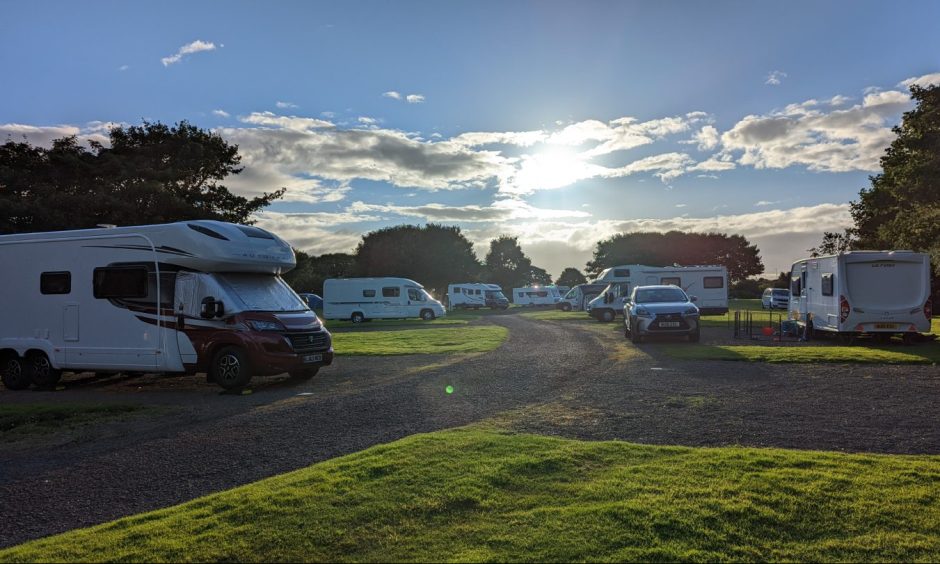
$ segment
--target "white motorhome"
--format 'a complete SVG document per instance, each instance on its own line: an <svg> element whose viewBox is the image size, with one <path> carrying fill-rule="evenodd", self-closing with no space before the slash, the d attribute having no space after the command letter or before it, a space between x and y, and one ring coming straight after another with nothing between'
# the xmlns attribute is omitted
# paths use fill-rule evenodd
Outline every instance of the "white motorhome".
<svg viewBox="0 0 940 564"><path fill-rule="evenodd" d="M814 331L850 335L862 333L876 334L885 339L893 334L911 335L929 331L932 313L929 258L926 254L907 251L852 251L843 254L799 260L792 265L789 309L791 315L801 326L805 325L807 317L811 314Z"/></svg>
<svg viewBox="0 0 940 564"><path fill-rule="evenodd" d="M448 285L447 306L451 309L461 309L468 308L479 309L485 307L493 309L505 309L509 308L509 302L499 285L482 283L461 283Z"/></svg>
<svg viewBox="0 0 940 564"><path fill-rule="evenodd" d="M585 310L587 304L601 293L606 288L605 284L596 283L578 284L565 293L561 301L556 304L556 308L565 311L580 311Z"/></svg>
<svg viewBox="0 0 940 564"><path fill-rule="evenodd" d="M355 324L370 319L410 318L417 317L428 321L446 314L442 304L430 296L419 283L409 279L392 277L377 277L375 278L357 278L329 279L324 282L323 309L325 319L350 320Z"/></svg>
<svg viewBox="0 0 940 564"><path fill-rule="evenodd" d="M513 289L512 296L513 303L517 305L529 306L540 305L553 305L561 301L561 294L555 286L549 285L544 286L530 286Z"/></svg>
<svg viewBox="0 0 940 564"><path fill-rule="evenodd" d="M589 302L587 310L592 317L605 322L613 321L618 314L622 314L624 301L636 286L657 285L675 285L681 288L688 294L696 297L699 309L703 315L722 314L728 312L728 292L727 269L723 266L683 266L657 267L642 265L623 265L605 269L594 282L606 282L608 285L602 293Z"/></svg>
<svg viewBox="0 0 940 564"><path fill-rule="evenodd" d="M333 360L332 338L314 314L279 276L296 266L291 246L270 232L254 227L214 221L192 221L167 224L0 236L0 264L4 266L0 299L0 365L4 384L11 389L54 385L64 371L175 373L207 372L209 379L230 390L244 387L253 375L289 373L309 376Z"/></svg>

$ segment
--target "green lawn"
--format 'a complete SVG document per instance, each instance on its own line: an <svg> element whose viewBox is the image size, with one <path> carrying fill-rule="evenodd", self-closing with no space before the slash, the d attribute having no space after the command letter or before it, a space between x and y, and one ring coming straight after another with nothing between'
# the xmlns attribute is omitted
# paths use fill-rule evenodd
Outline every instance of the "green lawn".
<svg viewBox="0 0 940 564"><path fill-rule="evenodd" d="M866 363L889 364L934 364L940 361L940 345L933 343L906 347L840 346L761 346L757 345L721 346L677 344L665 345L658 349L675 358L693 360L718 360L787 363Z"/></svg>
<svg viewBox="0 0 940 564"><path fill-rule="evenodd" d="M940 335L940 317L933 317L931 320L931 333L936 335Z"/></svg>
<svg viewBox="0 0 940 564"><path fill-rule="evenodd" d="M469 429L460 429L415 436L173 507L27 543L0 552L0 562L67 561L713 561L725 560L878 561L940 561L940 457L866 455L744 448L697 448L646 446L617 442L588 442Z"/></svg>
<svg viewBox="0 0 940 564"><path fill-rule="evenodd" d="M524 312L519 315L536 320L559 321L585 322L592 323L598 323L598 321L592 318L585 311L572 311L566 312L555 309L549 310L541 310Z"/></svg>
<svg viewBox="0 0 940 564"><path fill-rule="evenodd" d="M120 418L132 413L149 409L142 406L132 405L47 404L0 405L0 442L15 440L32 435L59 432L65 429L85 424Z"/></svg>
<svg viewBox="0 0 940 564"><path fill-rule="evenodd" d="M416 327L446 325L464 325L468 323L468 319L449 315L429 321L425 321L418 318L400 319L376 319L357 324L347 320L330 320L325 322L328 329L341 328L352 328L391 327L412 326Z"/></svg>
<svg viewBox="0 0 940 564"><path fill-rule="evenodd" d="M732 327L735 311L741 311L743 317L743 312L748 311L752 312L754 322L756 326L765 325L769 323L777 324L782 319L786 319L788 314L787 310L763 310L761 304L761 299L729 299L729 310L726 314L702 316L701 323L703 327Z"/></svg>
<svg viewBox="0 0 940 564"><path fill-rule="evenodd" d="M426 329L410 329L387 331L343 332L333 334L333 345L337 355L367 355L382 356L391 355L486 352L495 349L503 343L508 335L508 330L504 327L492 325L461 327L445 327Z"/></svg>

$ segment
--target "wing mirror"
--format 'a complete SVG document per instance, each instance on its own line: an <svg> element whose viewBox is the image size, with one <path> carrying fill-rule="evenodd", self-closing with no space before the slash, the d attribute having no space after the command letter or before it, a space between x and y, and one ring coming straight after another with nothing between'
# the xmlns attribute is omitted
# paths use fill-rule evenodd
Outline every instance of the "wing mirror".
<svg viewBox="0 0 940 564"><path fill-rule="evenodd" d="M200 316L205 319L210 319L214 317L222 317L224 314L224 306L222 301L217 300L213 297L209 296L204 298L201 302Z"/></svg>
<svg viewBox="0 0 940 564"><path fill-rule="evenodd" d="M694 296L690 296L690 301L693 302L693 303L698 301L698 297L693 295Z"/></svg>

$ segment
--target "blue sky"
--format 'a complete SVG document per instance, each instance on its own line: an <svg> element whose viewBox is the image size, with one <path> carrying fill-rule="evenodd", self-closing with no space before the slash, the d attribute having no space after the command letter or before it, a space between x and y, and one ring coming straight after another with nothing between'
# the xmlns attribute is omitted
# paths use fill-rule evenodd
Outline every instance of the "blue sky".
<svg viewBox="0 0 940 564"><path fill-rule="evenodd" d="M434 222L461 225L483 255L488 240L500 234L517 235L534 261L556 275L567 265L582 268L597 240L623 230L680 228L741 233L760 246L769 272L781 270L817 242L821 233L848 225L847 205L867 183L906 108L908 79L940 83L940 3L936 2L474 2L180 2L0 3L0 136L43 144L64 133L100 139L108 124L189 120L240 145L247 171L226 184L246 196L288 186L288 199L271 207L258 221L310 252L350 251L364 232L389 224Z"/></svg>

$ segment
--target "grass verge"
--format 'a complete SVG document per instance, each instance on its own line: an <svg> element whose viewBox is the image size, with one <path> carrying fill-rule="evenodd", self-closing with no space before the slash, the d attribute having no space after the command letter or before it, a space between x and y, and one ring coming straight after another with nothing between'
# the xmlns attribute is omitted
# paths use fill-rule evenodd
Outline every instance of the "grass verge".
<svg viewBox="0 0 940 564"><path fill-rule="evenodd" d="M452 353L470 353L490 351L500 346L508 336L508 330L504 327L492 325L457 327L458 328L410 329L390 331L346 332L333 334L333 344L337 355L368 355L373 356Z"/></svg>
<svg viewBox="0 0 940 564"><path fill-rule="evenodd" d="M664 346L659 350L673 357L688 360L716 360L782 363L861 363L884 364L934 364L940 361L940 344L927 344L901 348L897 347L843 346L760 346L754 345L730 346L684 345Z"/></svg>
<svg viewBox="0 0 940 564"><path fill-rule="evenodd" d="M613 442L590 442L462 429L416 436L177 506L27 543L0 552L0 562L45 561L629 561L803 560L808 561L935 561L940 559L940 504L936 503L940 471L939 457L862 455L768 449L660 447Z"/></svg>
<svg viewBox="0 0 940 564"><path fill-rule="evenodd" d="M60 404L25 404L21 405L0 405L0 442L7 442L29 436L58 432L86 424L121 418L129 414L147 409L143 406L120 404L116 405Z"/></svg>

